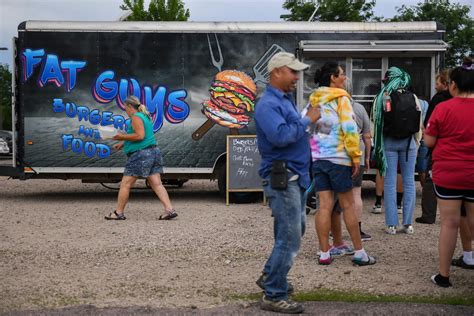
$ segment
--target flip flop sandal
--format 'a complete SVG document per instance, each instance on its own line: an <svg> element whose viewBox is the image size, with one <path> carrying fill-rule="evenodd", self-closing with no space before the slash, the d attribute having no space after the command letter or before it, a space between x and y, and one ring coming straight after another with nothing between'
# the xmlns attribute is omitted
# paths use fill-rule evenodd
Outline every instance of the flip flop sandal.
<svg viewBox="0 0 474 316"><path fill-rule="evenodd" d="M120 214L116 212L116 209L115 211L110 213L109 215L104 217L107 220L126 220L126 218L123 213ZM115 214L115 217L112 217L113 214Z"/></svg>
<svg viewBox="0 0 474 316"><path fill-rule="evenodd" d="M165 215L161 215L159 216L159 220L170 220L178 216L178 214L174 211L171 212Z"/></svg>
<svg viewBox="0 0 474 316"><path fill-rule="evenodd" d="M372 265L376 263L376 259L374 257L370 256L368 256L368 260L366 261L364 261L358 258L353 258L352 260L353 264L360 266L363 266Z"/></svg>

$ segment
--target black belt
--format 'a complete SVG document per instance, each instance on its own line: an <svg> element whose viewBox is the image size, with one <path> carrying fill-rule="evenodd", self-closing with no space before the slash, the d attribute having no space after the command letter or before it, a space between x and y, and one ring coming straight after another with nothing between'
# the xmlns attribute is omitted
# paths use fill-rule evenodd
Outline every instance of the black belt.
<svg viewBox="0 0 474 316"><path fill-rule="evenodd" d="M150 145L144 148L140 149L139 150L127 153L127 157L129 157L135 153L142 150L149 149L157 147L157 146L155 143L154 145Z"/></svg>

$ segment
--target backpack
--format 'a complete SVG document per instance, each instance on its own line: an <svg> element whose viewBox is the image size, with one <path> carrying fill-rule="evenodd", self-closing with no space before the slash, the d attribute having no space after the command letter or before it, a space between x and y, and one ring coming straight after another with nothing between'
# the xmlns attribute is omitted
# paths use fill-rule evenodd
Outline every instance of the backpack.
<svg viewBox="0 0 474 316"><path fill-rule="evenodd" d="M418 132L420 128L420 121L421 111L416 102L416 97L412 92L404 90L398 90L390 93L390 101L387 105L384 99L384 122L383 133L384 135L400 139L409 137Z"/></svg>

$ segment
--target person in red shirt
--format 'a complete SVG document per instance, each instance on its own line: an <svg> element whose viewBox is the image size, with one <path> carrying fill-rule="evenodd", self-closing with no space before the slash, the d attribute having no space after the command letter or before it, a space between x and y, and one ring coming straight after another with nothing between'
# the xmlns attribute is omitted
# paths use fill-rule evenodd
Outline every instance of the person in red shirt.
<svg viewBox="0 0 474 316"><path fill-rule="evenodd" d="M464 202L471 231L474 231L474 131L471 120L474 116L474 65L471 59L466 58L462 66L453 69L450 75L449 90L453 98L438 105L433 112L427 125L424 138L427 146L433 148L433 160L432 177L440 211L441 223L439 242L439 273L431 277L432 281L439 286L444 287L452 286L449 280L450 265L456 245L457 233L459 227L461 214L461 206Z"/></svg>

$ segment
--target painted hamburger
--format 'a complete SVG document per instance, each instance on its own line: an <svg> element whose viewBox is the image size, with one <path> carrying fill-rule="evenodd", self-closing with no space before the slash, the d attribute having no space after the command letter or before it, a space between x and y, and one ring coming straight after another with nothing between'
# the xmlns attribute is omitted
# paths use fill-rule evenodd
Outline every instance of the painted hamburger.
<svg viewBox="0 0 474 316"><path fill-rule="evenodd" d="M209 119L222 126L232 128L240 129L248 125L250 121L249 113L254 112L254 102L257 90L255 83L248 75L243 72L235 70L227 70L217 73L209 91L212 99L202 102L202 113Z"/></svg>

